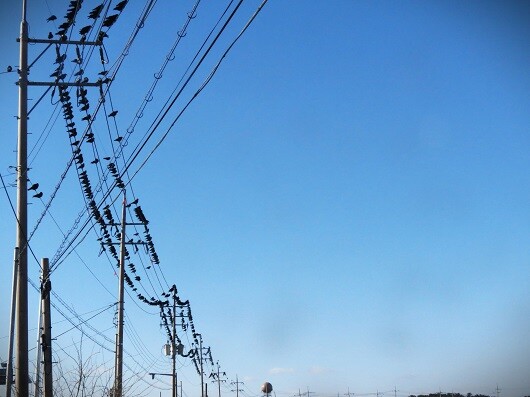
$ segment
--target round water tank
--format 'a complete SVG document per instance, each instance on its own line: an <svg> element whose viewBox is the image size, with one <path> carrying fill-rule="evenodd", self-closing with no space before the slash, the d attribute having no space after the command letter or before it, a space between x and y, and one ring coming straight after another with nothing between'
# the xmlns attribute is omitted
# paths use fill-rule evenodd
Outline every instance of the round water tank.
<svg viewBox="0 0 530 397"><path fill-rule="evenodd" d="M266 382L261 386L261 391L266 394L268 394L272 392L273 388L271 384L272 383Z"/></svg>

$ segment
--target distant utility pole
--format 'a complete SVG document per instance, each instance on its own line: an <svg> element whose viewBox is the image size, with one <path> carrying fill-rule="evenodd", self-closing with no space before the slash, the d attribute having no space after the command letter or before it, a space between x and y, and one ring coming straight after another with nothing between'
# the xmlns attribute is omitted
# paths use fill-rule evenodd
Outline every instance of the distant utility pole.
<svg viewBox="0 0 530 397"><path fill-rule="evenodd" d="M350 397L353 397L355 393L350 393L350 390L348 386L348 392L343 395Z"/></svg>
<svg viewBox="0 0 530 397"><path fill-rule="evenodd" d="M124 191L123 196L122 213L120 243L120 256L119 289L118 312L118 324L116 338L115 374L114 391L114 397L122 397L123 377L123 351L124 301L125 256L125 240L126 218L126 196Z"/></svg>
<svg viewBox="0 0 530 397"><path fill-rule="evenodd" d="M202 339L202 335L198 333L195 335L199 337L199 360L200 368L201 388L201 397L204 397L204 381L203 374L204 376L203 365L203 354Z"/></svg>
<svg viewBox="0 0 530 397"><path fill-rule="evenodd" d="M395 385L394 392L394 397L397 397L397 390Z"/></svg>
<svg viewBox="0 0 530 397"><path fill-rule="evenodd" d="M217 381L218 385L218 397L221 397L221 382L226 382L226 380L220 378L220 367L218 361L217 363L217 373L213 373L209 376L211 377L215 380L211 381L213 382ZM223 372L223 376L226 376L226 374L227 373Z"/></svg>
<svg viewBox="0 0 530 397"><path fill-rule="evenodd" d="M501 389L499 387L497 383L496 390L496 397L499 397Z"/></svg>
<svg viewBox="0 0 530 397"><path fill-rule="evenodd" d="M240 389L239 388L240 383L242 385L245 383L241 382L240 381L239 383L237 373L236 376L236 380L235 382L231 382L231 385L235 385L235 390L231 390L232 392L235 391L236 393L236 397L239 397L239 391L243 391L244 390Z"/></svg>
<svg viewBox="0 0 530 397"><path fill-rule="evenodd" d="M113 397L123 397L123 343L124 321L124 297L126 245L131 245L146 244L139 242L126 242L126 226L131 225L144 225L144 223L133 222L126 223L126 210L127 206L125 189L123 192L122 215L121 223L110 223L108 226L120 227L120 249L119 272L118 308L118 317L116 337L115 369L115 373L113 391Z"/></svg>
<svg viewBox="0 0 530 397"><path fill-rule="evenodd" d="M52 347L51 327L51 309L50 294L52 286L51 285L49 269L49 262L48 258L42 258L42 270L43 278L41 286L43 326L42 327L43 331L42 335L41 348L43 353L44 367L43 375L44 397L53 397Z"/></svg>

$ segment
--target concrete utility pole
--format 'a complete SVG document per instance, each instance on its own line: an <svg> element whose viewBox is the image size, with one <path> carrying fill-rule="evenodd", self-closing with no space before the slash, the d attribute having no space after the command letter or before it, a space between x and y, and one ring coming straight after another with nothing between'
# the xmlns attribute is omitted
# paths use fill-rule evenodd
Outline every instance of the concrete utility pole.
<svg viewBox="0 0 530 397"><path fill-rule="evenodd" d="M121 228L120 245L120 263L119 280L118 321L116 337L115 377L114 388L114 397L122 397L123 375L123 342L124 308L124 283L125 269L124 271L125 263L125 239L126 217L126 196L124 191L123 196Z"/></svg>
<svg viewBox="0 0 530 397"><path fill-rule="evenodd" d="M26 0L22 0L22 18L20 26L20 45L19 78L18 136L17 155L17 217L18 221L16 237L16 245L19 249L17 280L16 305L16 368L15 381L17 397L29 397L28 339L28 311L27 268L27 141L27 100L28 78L28 25L26 19Z"/></svg>
<svg viewBox="0 0 530 397"><path fill-rule="evenodd" d="M223 379L222 381L220 378L220 367L218 361L217 363L217 373L212 373L212 374L214 378L214 382L217 381L218 385L218 397L221 397L221 382L225 382L226 380ZM223 375L226 376L226 373L224 372L223 371Z"/></svg>
<svg viewBox="0 0 530 397"><path fill-rule="evenodd" d="M200 365L201 389L201 397L205 397L204 390L204 382L203 373L204 375L203 368L203 354L202 339L202 335L197 333L196 335L199 337L199 361Z"/></svg>
<svg viewBox="0 0 530 397"><path fill-rule="evenodd" d="M245 384L242 382L240 382L239 383L237 373L236 376L236 380L235 382L231 382L231 385L236 385L236 389L234 390L230 390L233 391L231 392L236 391L236 397L239 397L239 391L244 391L240 389L239 388L239 384Z"/></svg>
<svg viewBox="0 0 530 397"><path fill-rule="evenodd" d="M19 44L20 51L18 71L19 78L17 83L19 92L18 105L18 132L17 155L17 208L16 212L17 218L16 245L18 252L16 263L16 284L15 347L16 357L15 384L17 397L29 397L28 333L28 283L27 270L28 266L27 201L27 183L28 179L27 154L28 90L28 86L101 86L101 82L95 83L33 82L28 81L29 68L28 63L28 43L67 44L75 43L81 45L101 45L101 42L91 42L63 40L49 40L29 39L28 34L27 11L27 0L22 0L22 16L20 25ZM7 397L11 397L11 378L6 392Z"/></svg>
<svg viewBox="0 0 530 397"><path fill-rule="evenodd" d="M42 258L42 269L43 277L41 289L42 299L43 331L41 344L43 353L44 365L43 377L44 385L44 397L53 397L52 347L51 327L51 304L50 300L51 284L49 270L49 263L48 258Z"/></svg>
<svg viewBox="0 0 530 397"><path fill-rule="evenodd" d="M172 353L172 396L177 397L177 385L176 362L176 306L176 295L174 292L173 297L173 305L172 328L172 341L171 339L172 347L171 345Z"/></svg>

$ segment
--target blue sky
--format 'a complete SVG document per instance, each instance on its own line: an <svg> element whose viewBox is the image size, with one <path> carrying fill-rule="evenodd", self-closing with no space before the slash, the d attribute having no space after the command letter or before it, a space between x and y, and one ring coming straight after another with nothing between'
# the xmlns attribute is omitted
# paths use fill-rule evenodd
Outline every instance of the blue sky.
<svg viewBox="0 0 530 397"><path fill-rule="evenodd" d="M309 390L321 396L386 392L397 388L399 396L440 391L494 394L498 384L504 397L529 395L530 341L529 237L530 155L530 46L529 7L521 2L270 1L227 57L212 81L182 116L159 149L136 176L128 195L140 198L168 283L176 283L182 298L190 300L196 326L230 382L238 374L248 396L258 395L261 382L270 381L279 397ZM119 132L127 129L194 2L159 2L125 60L110 90ZM53 289L85 319L116 300L117 283L112 268L99 254L95 235L91 234L54 272ZM144 379L150 380L144 369L168 373L171 362L160 353L165 337L155 310L136 306L128 296L127 317L132 327L125 339L129 365ZM203 1L136 129L140 140L226 3ZM40 182L45 199L50 195L68 159L70 148L60 116L31 165L30 180ZM15 73L0 74L0 172L7 182L13 182L9 167L15 164L17 95ZM0 198L0 241L2 254L0 359L6 358L12 259L15 224L5 193ZM75 175L69 173L50 211L64 232L70 229L84 202ZM3 2L1 6L0 43L3 69L18 62L19 4ZM184 94L186 101L204 80L220 55L260 3L247 0ZM111 64L118 57L144 4L129 4L109 35L106 46ZM44 38L52 27L44 21L52 13L62 16L68 6L64 1L29 2L30 36ZM31 243L37 257L53 256L63 238L51 218L46 217ZM48 95L31 116L29 146L33 147L53 112ZM190 361L182 359L178 369L186 396L198 396L201 385ZM114 338L112 309L89 321L92 326L110 339ZM72 330L57 339L58 355L66 361L81 333ZM53 69L53 50L32 68L31 79L47 79ZM112 356L84 338L84 345L102 368L112 364ZM35 200L30 207L30 231L44 206ZM30 324L36 327L36 292L30 288ZM158 396L160 390L140 382L143 395ZM53 326L57 335L72 327L64 321ZM30 261L30 278L38 280L38 266ZM94 76L100 69L96 56L89 68ZM136 170L148 152L144 150L131 170ZM42 91L31 87L30 98L37 99ZM30 59L38 55L41 47L30 47ZM168 396L166 378L157 384ZM98 4L85 0L84 12ZM106 130L98 124L96 133L104 135ZM16 189L7 188L12 200Z"/></svg>

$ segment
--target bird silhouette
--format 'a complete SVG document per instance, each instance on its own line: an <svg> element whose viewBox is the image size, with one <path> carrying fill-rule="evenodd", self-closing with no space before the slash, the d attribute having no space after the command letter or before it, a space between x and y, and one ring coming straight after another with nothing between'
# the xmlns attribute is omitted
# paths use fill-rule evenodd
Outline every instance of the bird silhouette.
<svg viewBox="0 0 530 397"><path fill-rule="evenodd" d="M84 36L90 31L92 27L91 25L86 25L88 26L85 26L79 30L79 34L83 36Z"/></svg>
<svg viewBox="0 0 530 397"><path fill-rule="evenodd" d="M67 56L65 52L64 54L57 57L55 62L53 63L58 64L63 63L66 59Z"/></svg>
<svg viewBox="0 0 530 397"><path fill-rule="evenodd" d="M120 141L124 138L122 136L118 136L115 140L114 138L114 141L118 142L122 142Z"/></svg>
<svg viewBox="0 0 530 397"><path fill-rule="evenodd" d="M129 0L123 0L117 4L116 5L113 9L119 12L122 12L126 5L127 5L128 1Z"/></svg>
<svg viewBox="0 0 530 397"><path fill-rule="evenodd" d="M91 116L89 115L87 115L82 118L83 121L87 121L91 120Z"/></svg>
<svg viewBox="0 0 530 397"><path fill-rule="evenodd" d="M116 110L112 111L111 113L109 113L108 117L115 117L117 115L118 111Z"/></svg>
<svg viewBox="0 0 530 397"><path fill-rule="evenodd" d="M92 162L91 160L91 164L97 164L99 161L99 159L95 158Z"/></svg>
<svg viewBox="0 0 530 397"><path fill-rule="evenodd" d="M88 16L88 18L93 19L98 19L104 7L104 5L103 3L99 5L92 9Z"/></svg>
<svg viewBox="0 0 530 397"><path fill-rule="evenodd" d="M83 69L78 69L80 70L73 75L75 76L79 76L83 75L84 71Z"/></svg>
<svg viewBox="0 0 530 397"><path fill-rule="evenodd" d="M46 21L49 22L53 21L57 19L57 16L55 15L50 15L52 16L48 17Z"/></svg>
<svg viewBox="0 0 530 397"><path fill-rule="evenodd" d="M28 189L28 191L35 190L35 192L38 188L39 186L39 183L35 183L31 185Z"/></svg>
<svg viewBox="0 0 530 397"><path fill-rule="evenodd" d="M33 197L38 198L40 198L44 195L42 194L44 193L40 192L34 195L33 196Z"/></svg>
<svg viewBox="0 0 530 397"><path fill-rule="evenodd" d="M136 199L131 202L126 206L129 207L133 205L137 205L139 200L137 197Z"/></svg>
<svg viewBox="0 0 530 397"><path fill-rule="evenodd" d="M105 19L102 25L103 27L107 27L109 28L115 23L119 16L119 14L114 14L112 15L111 15L106 18Z"/></svg>
<svg viewBox="0 0 530 397"><path fill-rule="evenodd" d="M98 41L103 41L103 38L107 38L109 37L107 33L102 31L100 31L98 35Z"/></svg>
<svg viewBox="0 0 530 397"><path fill-rule="evenodd" d="M49 40L53 39L53 33L51 32L48 33L48 38Z"/></svg>
<svg viewBox="0 0 530 397"><path fill-rule="evenodd" d="M108 161L109 159L110 161L111 157L104 157L103 159Z"/></svg>

